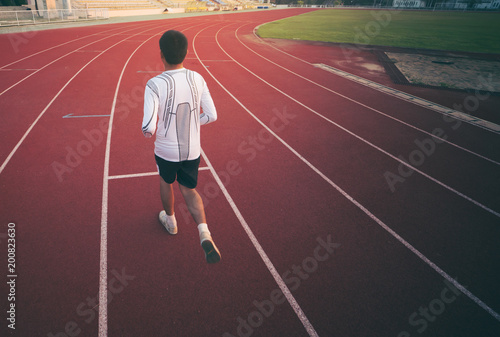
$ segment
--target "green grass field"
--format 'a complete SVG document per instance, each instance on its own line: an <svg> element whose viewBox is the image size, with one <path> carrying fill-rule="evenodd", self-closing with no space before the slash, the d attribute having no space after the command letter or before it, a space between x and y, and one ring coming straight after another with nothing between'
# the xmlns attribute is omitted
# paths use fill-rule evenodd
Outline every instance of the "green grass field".
<svg viewBox="0 0 500 337"><path fill-rule="evenodd" d="M258 30L259 36L267 38L293 39L332 42L392 46L489 53L500 53L500 13L488 12L450 12L416 11L364 10L324 9L262 25Z"/></svg>

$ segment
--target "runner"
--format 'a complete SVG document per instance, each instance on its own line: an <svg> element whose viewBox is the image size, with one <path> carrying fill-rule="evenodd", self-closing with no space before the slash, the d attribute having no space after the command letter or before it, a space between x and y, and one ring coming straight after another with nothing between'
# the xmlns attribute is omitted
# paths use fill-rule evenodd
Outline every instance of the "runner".
<svg viewBox="0 0 500 337"><path fill-rule="evenodd" d="M184 34L178 31L170 30L163 34L159 41L162 61L164 65L165 72L149 80L145 89L144 112L142 127L143 134L148 138L156 132L156 137L154 153L160 177L160 190L162 203L164 208L159 215L159 220L170 234L177 234L177 223L174 212L174 194L172 184L177 180L181 192L186 202L189 211L198 226L201 244L208 263L217 263L221 257L208 229L204 207L201 197L196 190L201 148L200 141L200 126L213 122L218 118L214 103L205 81L201 75L183 67L183 62L187 53L188 41Z"/></svg>

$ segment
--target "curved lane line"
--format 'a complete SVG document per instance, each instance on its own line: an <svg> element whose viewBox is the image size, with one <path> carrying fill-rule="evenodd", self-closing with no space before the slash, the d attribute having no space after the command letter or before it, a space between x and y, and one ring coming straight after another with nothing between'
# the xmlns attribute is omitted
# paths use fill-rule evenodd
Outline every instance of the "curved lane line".
<svg viewBox="0 0 500 337"><path fill-rule="evenodd" d="M452 284L470 299L498 321L500 321L500 314L499 314L473 294L462 285L424 255L400 236L382 221L331 180L318 169L303 157L294 149L273 131L263 122L259 119L244 105L207 69L206 70L210 75L221 87L231 97L251 116L279 141L295 155L347 199L351 202L368 216L391 235L436 272Z"/></svg>
<svg viewBox="0 0 500 337"><path fill-rule="evenodd" d="M344 127L333 121L284 92L275 86L265 80L244 66L236 60L224 50L217 39L218 34L217 32L216 39L220 49L238 65L260 80L286 97L325 120L339 128L354 137L360 140L366 144L414 171L418 173L439 185L490 213L500 218L500 213L488 207L442 182L411 165L403 160L391 154L374 144Z"/></svg>
<svg viewBox="0 0 500 337"><path fill-rule="evenodd" d="M383 87L388 88L375 82L369 81L360 77L335 68L331 66L327 66L331 69L334 70L336 75L364 85L384 93L420 106L425 108L459 120L488 131L499 134L500 126L494 123L477 118L476 117L472 118L465 113L442 106L415 96L417 99L413 101L404 98L396 93L397 90L391 88L392 90L383 89ZM298 60L314 67L316 67L316 65L286 52L266 42L255 33L258 28L264 24L262 24L254 28L253 33L255 37L265 44L282 53ZM375 85L369 85L368 81L377 84Z"/></svg>
<svg viewBox="0 0 500 337"><path fill-rule="evenodd" d="M136 26L134 29L129 29L103 38L87 44L72 51L50 62L28 75L23 78L0 93L0 96L24 81L35 74L58 61L86 47L95 43L99 42L117 35L123 34L124 32L128 32L137 28ZM147 27L148 25L144 26L142 27Z"/></svg>
<svg viewBox="0 0 500 337"><path fill-rule="evenodd" d="M3 69L12 65L32 57L48 51L65 45L76 41L90 37L97 35L102 34L102 32L92 34L88 35L68 41L58 45L53 46L48 48L34 53L22 58L10 63L3 66L0 66L0 69ZM117 30L121 29L123 27L120 27L107 31L108 33ZM20 33L18 34L22 34L24 33Z"/></svg>
<svg viewBox="0 0 500 337"><path fill-rule="evenodd" d="M13 149L4 161L0 168L0 174L1 174L9 162L31 131L49 108L53 103L65 89L73 80L81 72L90 64L99 57L107 51L126 40L133 36L141 34L142 32L128 37L114 44L103 51L93 58L75 73L66 83L52 99L42 111L35 120L30 126ZM152 29L148 29L143 32L145 32L154 29L153 27Z"/></svg>
<svg viewBox="0 0 500 337"><path fill-rule="evenodd" d="M281 68L286 71L291 73L321 88L341 97L372 111L391 119L404 125L427 135L433 138L439 139L439 140L457 148L464 151L490 162L500 166L500 162L498 162L461 146L429 132L412 125L394 117L374 108L355 100L329 88L324 86L309 79L289 69L284 67L277 63L272 61L258 53L254 50L249 47L244 43L240 39L237 34L238 30L245 25L243 25L236 30L235 35L239 42L245 47L258 56L271 63ZM318 67L319 66L311 64L306 61L305 62L312 66ZM430 103L432 102L426 101Z"/></svg>

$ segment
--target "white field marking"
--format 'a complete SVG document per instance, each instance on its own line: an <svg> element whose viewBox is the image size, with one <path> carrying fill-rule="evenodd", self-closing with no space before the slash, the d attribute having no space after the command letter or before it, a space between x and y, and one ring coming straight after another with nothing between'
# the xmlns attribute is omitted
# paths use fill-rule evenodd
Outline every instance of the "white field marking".
<svg viewBox="0 0 500 337"><path fill-rule="evenodd" d="M202 149L202 154L204 159L225 196L248 236L277 284L280 288L292 308L308 333L310 337L318 337L317 333L298 303L270 260L238 209L236 205L206 156ZM208 69L198 55L196 50L195 43L197 37L204 29L198 32L194 37L192 43L194 53L202 65L214 80L237 102L248 111L214 76Z"/></svg>
<svg viewBox="0 0 500 337"><path fill-rule="evenodd" d="M308 110L354 137L360 140L366 144L411 169L448 190L492 214L500 218L500 213L492 209L473 199L449 186L437 179L429 175L409 164L403 160L391 154L360 136L324 116L281 90L265 80L247 68L237 61L223 49L218 40L218 35L219 31L216 35L216 40L221 50L229 57L233 59L235 63L260 80L286 97Z"/></svg>
<svg viewBox="0 0 500 337"><path fill-rule="evenodd" d="M121 179L134 178L141 177L154 176L158 176L159 174L156 170L155 172L139 173L135 174L131 174L117 175L110 176L107 178L111 180L114 179ZM209 170L209 167L199 167L198 171L202 171Z"/></svg>
<svg viewBox="0 0 500 337"><path fill-rule="evenodd" d="M126 38L114 44L93 58L75 73L66 83L52 99L42 111L35 120L30 126L16 145L7 157L3 163L0 167L0 174L2 173L8 163L21 145L34 127L53 103L65 89L72 81L81 72L91 63L107 51L127 39ZM154 28L146 30L146 31L154 29Z"/></svg>
<svg viewBox="0 0 500 337"><path fill-rule="evenodd" d="M481 123L477 122L475 123L471 123L463 113L457 111L458 114L447 113L443 110L452 110L443 106L442 108L437 108L435 111L439 113L448 115L453 118L462 120L473 125L489 131L493 131L489 129L484 127L483 127ZM260 27L256 26L253 31L254 36L261 41L261 42L278 51L302 62L312 66L316 66L315 65L307 61L286 52L268 43L261 38L256 34L256 30ZM429 101L427 101L433 104L426 105L422 105L415 102L410 102L418 105L428 109L431 109L431 105L435 107L439 105ZM394 96L401 99L396 93ZM419 100L425 101L424 100L415 96ZM363 81L368 81L365 79L359 78ZM343 72L350 75L355 76L346 72ZM389 92L385 92L386 94ZM351 79L353 78L348 78Z"/></svg>
<svg viewBox="0 0 500 337"><path fill-rule="evenodd" d="M441 137L436 136L431 133L419 128L412 125L394 117L374 108L364 104L351 98L337 92L329 88L324 86L296 73L289 69L284 67L279 64L274 62L258 53L249 47L241 41L237 34L238 30L244 26L240 26L235 32L235 35L239 42L248 49L260 57L273 64L281 68L286 71L291 73L321 88L337 95L343 98L386 117L391 119L404 125L427 135L433 138L439 139L439 140L457 148L485 160L500 166L500 162L494 160L479 154L461 146L445 139ZM396 92L397 90L391 88L387 88ZM443 107L443 109L450 110L450 109ZM414 96L412 96L416 99L420 99ZM435 104L434 103L427 101L431 104ZM400 92L404 95L406 93ZM379 86L383 86L378 84L377 84ZM434 105L438 106L437 104Z"/></svg>
<svg viewBox="0 0 500 337"><path fill-rule="evenodd" d="M107 337L108 328L107 303L108 286L107 279L107 231L108 209L108 193L109 171L111 136L116 104L121 83L125 70L132 57L143 45L154 37L163 33L164 29L159 32L154 34L140 44L131 54L125 63L120 74L117 84L113 100L106 142L105 158L104 162L103 179L102 206L101 216L100 257L99 293L99 302L98 337ZM138 35L156 28L152 28L137 34ZM186 29L187 30L198 25L196 25ZM123 40L129 39L128 37Z"/></svg>
<svg viewBox="0 0 500 337"><path fill-rule="evenodd" d="M36 71L39 69L0 69L0 72L18 71Z"/></svg>
<svg viewBox="0 0 500 337"><path fill-rule="evenodd" d="M325 64L312 64L316 67L337 75L368 87L410 103L438 112L444 115L450 116L450 115L460 120L474 125L495 133L500 133L500 125L481 119L459 111L445 107L441 105L395 89L383 85L375 82L355 75Z"/></svg>
<svg viewBox="0 0 500 337"><path fill-rule="evenodd" d="M121 33L117 33L112 35L108 35L103 38L96 41L94 41L85 45L66 54L50 62L25 77L9 87L0 93L0 96L24 81L30 77L54 63L58 61L67 56L77 52L81 49L93 44L112 37L114 36L121 35ZM130 31L136 29L137 27L132 28L134 29L129 29L126 31ZM101 52L97 56L101 55L101 54L107 50L106 48L106 50ZM147 25L150 26L152 25Z"/></svg>
<svg viewBox="0 0 500 337"><path fill-rule="evenodd" d="M130 174L118 175L108 176L108 180L119 179L133 178L140 177L154 176L158 175L158 172L154 171L156 172L139 173L135 174Z"/></svg>
<svg viewBox="0 0 500 337"><path fill-rule="evenodd" d="M444 271L404 239L362 205L325 175L318 169L308 161L273 131L263 122L259 119L245 106L226 88L221 84L209 70L206 70L209 74L222 88L230 96L251 116L288 149L303 162L333 187L348 200L351 202L402 244L425 263L440 275L454 285L458 289L498 321L500 321L500 314L497 313Z"/></svg>
<svg viewBox="0 0 500 337"><path fill-rule="evenodd" d="M71 118L82 118L99 117L108 117L111 115L79 115L73 116L73 113L71 113L69 114L62 117L62 118L66 119Z"/></svg>
<svg viewBox="0 0 500 337"><path fill-rule="evenodd" d="M45 52L62 46L76 41L90 37L101 34L101 32L99 32L94 34L88 35L68 41L58 45L45 49L27 56L10 63L0 67L0 70L5 70L3 69L9 66L24 60L40 54ZM121 27L107 31L110 32L121 29ZM4 69L6 70L12 70L14 69ZM36 69L32 69L33 70L38 70ZM30 70L30 69L26 69L26 70ZM21 34L23 33L18 33Z"/></svg>

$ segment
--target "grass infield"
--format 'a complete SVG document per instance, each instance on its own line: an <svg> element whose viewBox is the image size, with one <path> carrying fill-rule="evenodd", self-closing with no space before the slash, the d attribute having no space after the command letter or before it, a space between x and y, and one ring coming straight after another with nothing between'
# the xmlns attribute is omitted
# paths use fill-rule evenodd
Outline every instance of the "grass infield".
<svg viewBox="0 0 500 337"><path fill-rule="evenodd" d="M500 53L500 13L490 12L451 12L384 10L366 10L324 9L269 23L258 28L258 35L264 38L274 38L375 45L404 47L487 53Z"/></svg>

